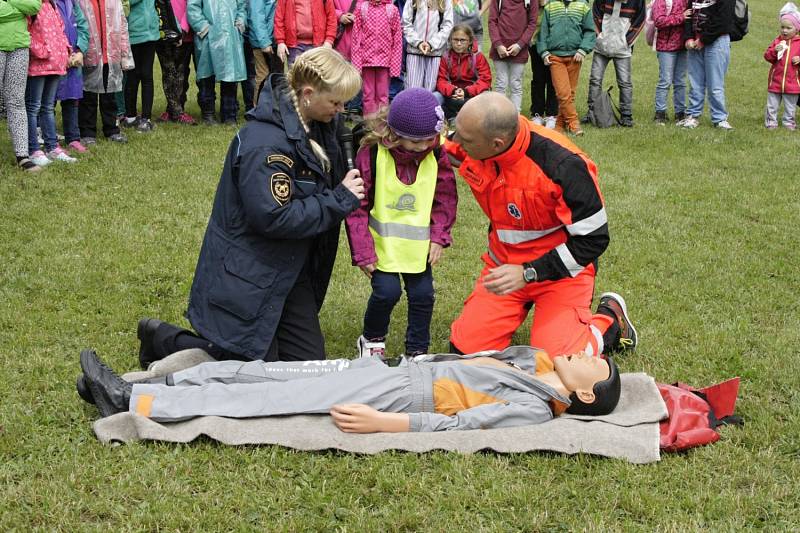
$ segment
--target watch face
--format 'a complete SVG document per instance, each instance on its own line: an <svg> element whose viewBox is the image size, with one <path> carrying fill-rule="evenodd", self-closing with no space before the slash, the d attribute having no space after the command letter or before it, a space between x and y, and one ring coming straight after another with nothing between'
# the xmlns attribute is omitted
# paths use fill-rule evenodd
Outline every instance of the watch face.
<svg viewBox="0 0 800 533"><path fill-rule="evenodd" d="M536 270L533 268L525 268L523 272L523 277L526 282L531 282L536 280Z"/></svg>

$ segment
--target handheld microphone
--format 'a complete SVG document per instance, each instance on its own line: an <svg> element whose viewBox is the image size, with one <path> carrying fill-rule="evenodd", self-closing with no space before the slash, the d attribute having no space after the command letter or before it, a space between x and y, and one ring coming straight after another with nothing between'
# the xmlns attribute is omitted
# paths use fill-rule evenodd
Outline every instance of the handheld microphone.
<svg viewBox="0 0 800 533"><path fill-rule="evenodd" d="M351 129L343 125L339 136L339 140L345 155L348 171L355 169L354 158L353 133Z"/></svg>

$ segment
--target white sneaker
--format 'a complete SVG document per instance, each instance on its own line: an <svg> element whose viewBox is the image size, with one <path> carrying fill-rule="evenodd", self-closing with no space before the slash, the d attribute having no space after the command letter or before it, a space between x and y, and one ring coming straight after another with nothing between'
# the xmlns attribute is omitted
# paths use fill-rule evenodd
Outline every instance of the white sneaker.
<svg viewBox="0 0 800 533"><path fill-rule="evenodd" d="M548 129L555 129L556 127L557 121L557 117L555 116L547 116L545 119L545 127Z"/></svg>
<svg viewBox="0 0 800 533"><path fill-rule="evenodd" d="M714 123L714 127L725 130L731 130L735 129L733 127L726 119L715 124Z"/></svg>
<svg viewBox="0 0 800 533"><path fill-rule="evenodd" d="M60 161L62 162L73 163L77 161L77 159L69 155L59 146L58 146L47 154L47 158L53 161Z"/></svg>
<svg viewBox="0 0 800 533"><path fill-rule="evenodd" d="M544 124L544 118L537 114L536 114L531 119L534 124L539 126L543 126Z"/></svg>
<svg viewBox="0 0 800 533"><path fill-rule="evenodd" d="M43 151L37 150L30 155L29 159L36 165L40 167L43 167L50 164L51 160L45 155Z"/></svg>
<svg viewBox="0 0 800 533"><path fill-rule="evenodd" d="M699 122L696 118L692 117L687 117L678 123L678 126L689 129L693 129L699 126Z"/></svg>
<svg viewBox="0 0 800 533"><path fill-rule="evenodd" d="M358 357L371 357L376 356L385 359L385 342L371 341L367 339L362 335L358 337L357 343Z"/></svg>

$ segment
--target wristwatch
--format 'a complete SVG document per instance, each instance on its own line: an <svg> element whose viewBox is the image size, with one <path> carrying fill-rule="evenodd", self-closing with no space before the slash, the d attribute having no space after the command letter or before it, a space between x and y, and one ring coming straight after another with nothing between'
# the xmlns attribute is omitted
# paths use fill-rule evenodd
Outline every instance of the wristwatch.
<svg viewBox="0 0 800 533"><path fill-rule="evenodd" d="M531 263L523 263L523 278L526 283L536 282L538 278L538 275L536 270Z"/></svg>

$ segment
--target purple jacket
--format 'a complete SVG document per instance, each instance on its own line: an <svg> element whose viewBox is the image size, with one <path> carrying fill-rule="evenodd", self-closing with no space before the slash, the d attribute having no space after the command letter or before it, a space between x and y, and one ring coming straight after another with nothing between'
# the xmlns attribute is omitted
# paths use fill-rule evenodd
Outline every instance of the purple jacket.
<svg viewBox="0 0 800 533"><path fill-rule="evenodd" d="M60 80L56 95L56 101L71 100L78 100L82 98L83 94L82 67L72 67L67 69L66 73ZM79 45L79 31L74 12L75 9L80 9L80 7L75 5L74 0L56 0L56 5L64 23L66 36L70 47L71 53L81 51ZM88 36L83 39L84 47Z"/></svg>
<svg viewBox="0 0 800 533"><path fill-rule="evenodd" d="M684 50L684 41L683 36L685 20L683 14L685 10L689 8L689 0L672 0L671 12L667 13L666 0L655 0L653 4L651 16L654 24L657 29L656 46L656 51L667 52L679 51Z"/></svg>
<svg viewBox="0 0 800 533"><path fill-rule="evenodd" d="M360 266L376 263L378 259L375 250L374 242L368 227L368 217L374 201L374 180L371 167L369 146L360 149L356 157L355 165L360 171L364 183L366 195L361 201L360 207L347 216L345 221L351 252L353 265ZM438 164L439 169L431 213L430 240L446 247L453 241L450 232L455 221L457 209L457 189L453 170L445 150L441 149ZM430 151L412 155L393 149L389 152L394 157L398 178L405 184L412 184L416 179L417 166Z"/></svg>

